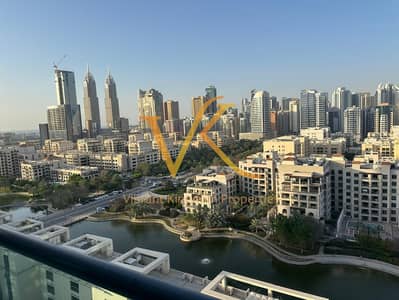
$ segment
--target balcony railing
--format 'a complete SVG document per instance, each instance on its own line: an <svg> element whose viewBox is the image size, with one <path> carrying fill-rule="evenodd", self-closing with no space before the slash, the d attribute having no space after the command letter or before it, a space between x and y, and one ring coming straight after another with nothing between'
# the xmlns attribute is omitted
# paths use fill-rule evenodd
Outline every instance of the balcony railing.
<svg viewBox="0 0 399 300"><path fill-rule="evenodd" d="M72 251L65 247L57 246L30 236L20 233L2 228L0 228L0 246L43 264L76 277L89 283L128 298L129 299L163 299L167 300L178 299L188 299L209 300L215 298L187 289L166 283L120 266L107 262L91 256L83 255L76 251ZM27 289L35 287L26 286Z"/></svg>

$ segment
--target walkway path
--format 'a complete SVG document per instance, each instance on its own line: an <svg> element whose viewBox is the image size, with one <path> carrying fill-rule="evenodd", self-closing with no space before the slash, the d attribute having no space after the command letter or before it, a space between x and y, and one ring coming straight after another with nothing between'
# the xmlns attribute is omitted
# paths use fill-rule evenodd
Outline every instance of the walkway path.
<svg viewBox="0 0 399 300"><path fill-rule="evenodd" d="M202 237L215 238L223 237L228 238L245 240L261 247L270 254L277 259L288 264L305 265L313 264L317 263L322 264L328 264L349 265L359 267L363 267L391 274L399 277L399 266L372 259L353 256L320 254L303 256L291 253L279 247L267 240L259 237L252 233L239 231L230 231L232 232L220 233L202 233Z"/></svg>

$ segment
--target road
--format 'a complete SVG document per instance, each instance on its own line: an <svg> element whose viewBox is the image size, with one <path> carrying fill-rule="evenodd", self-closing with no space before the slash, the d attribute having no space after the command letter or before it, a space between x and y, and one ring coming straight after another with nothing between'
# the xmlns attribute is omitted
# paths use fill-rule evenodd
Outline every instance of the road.
<svg viewBox="0 0 399 300"><path fill-rule="evenodd" d="M115 200L124 196L125 195L130 195L139 194L149 190L148 186L140 186L126 191L120 194L112 194L112 193L101 196L101 199L95 200L82 205L73 207L58 211L40 218L39 220L44 222L45 227L58 224L59 225L70 222L82 216L92 214L96 212L97 207L103 207L107 206Z"/></svg>
<svg viewBox="0 0 399 300"><path fill-rule="evenodd" d="M121 194L114 194L110 193L106 195L101 196L101 199L89 202L80 206L76 206L62 210L57 211L48 215L41 217L39 220L44 222L44 226L58 225L62 225L67 223L71 223L82 217L95 213L98 207L104 207L109 205L113 201L126 195L130 195L139 194L150 190L155 188L163 181L171 178L167 176L161 178L157 177L152 177L148 176L141 179L140 182L140 186L125 191ZM176 180L180 182L187 178L191 177L196 174L192 172L185 172Z"/></svg>

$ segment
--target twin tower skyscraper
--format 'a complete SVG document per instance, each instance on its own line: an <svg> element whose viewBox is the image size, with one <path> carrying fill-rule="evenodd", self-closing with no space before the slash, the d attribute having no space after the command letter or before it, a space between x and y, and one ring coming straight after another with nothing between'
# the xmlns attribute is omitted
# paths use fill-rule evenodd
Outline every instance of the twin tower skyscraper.
<svg viewBox="0 0 399 300"><path fill-rule="evenodd" d="M93 75L88 69L83 82L84 104L85 117L86 121L86 126L89 136L95 136L101 127L101 124L99 108L99 103L97 95L96 83ZM107 127L113 129L120 129L121 125L119 105L119 101L117 95L116 83L109 72L105 81L105 102L106 124Z"/></svg>
<svg viewBox="0 0 399 300"><path fill-rule="evenodd" d="M55 69L55 78L57 98L58 105L48 107L47 113L49 138L60 138L70 140L76 140L82 136L82 127L80 107L77 102L75 78L74 73L70 71ZM91 72L88 69L84 78L83 85L83 97L85 117L86 122L87 136L92 137L96 136L101 128L101 121L100 112L95 79ZM122 125L121 122L116 85L114 80L109 72L105 81L105 102L106 126L111 129L120 129Z"/></svg>

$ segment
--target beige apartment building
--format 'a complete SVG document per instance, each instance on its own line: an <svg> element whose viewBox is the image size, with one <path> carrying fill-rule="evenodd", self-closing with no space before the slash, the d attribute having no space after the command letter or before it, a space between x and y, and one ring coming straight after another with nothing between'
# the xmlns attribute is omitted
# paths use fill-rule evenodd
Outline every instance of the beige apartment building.
<svg viewBox="0 0 399 300"><path fill-rule="evenodd" d="M87 138L85 139L81 139L77 140L77 150L83 152L99 152L104 151L104 148L103 143L100 139L96 138Z"/></svg>
<svg viewBox="0 0 399 300"><path fill-rule="evenodd" d="M279 156L283 156L289 154L294 154L301 157L307 157L311 155L322 155L331 156L337 154L344 154L346 150L346 138L332 138L318 139L313 137L303 136L282 136L273 139L265 140L263 143L263 151L265 152L276 151Z"/></svg>
<svg viewBox="0 0 399 300"><path fill-rule="evenodd" d="M309 138L304 136L281 136L276 138L265 140L263 143L263 152L267 152L276 151L279 156L283 156L287 154L295 154L301 156L307 156L310 154L309 143Z"/></svg>
<svg viewBox="0 0 399 300"><path fill-rule="evenodd" d="M120 172L125 172L130 169L129 162L129 156L125 153L114 153L102 152L100 153L90 153L89 160L89 165L92 167L96 167L99 169L110 170Z"/></svg>
<svg viewBox="0 0 399 300"><path fill-rule="evenodd" d="M327 138L323 140L313 139L309 139L309 153L312 155L324 155L328 157L332 156L337 154L342 155L346 152L346 139L344 138Z"/></svg>
<svg viewBox="0 0 399 300"><path fill-rule="evenodd" d="M152 141L144 140L143 139L141 140L133 141L129 142L128 147L128 151L129 155L138 155L146 153L152 151Z"/></svg>
<svg viewBox="0 0 399 300"><path fill-rule="evenodd" d="M138 167L137 166L143 163L151 164L155 164L159 162L160 160L160 152L156 150L151 150L149 151L143 152L139 154L129 154L129 168L130 170L134 170Z"/></svg>
<svg viewBox="0 0 399 300"><path fill-rule="evenodd" d="M369 134L368 138L365 138L361 146L362 154L377 154L381 158L392 158L399 159L399 140L395 138L388 136L380 136L377 134Z"/></svg>
<svg viewBox="0 0 399 300"><path fill-rule="evenodd" d="M71 167L55 168L50 170L50 176L52 181L57 182L68 182L72 176L79 176L83 178L84 179L90 179L99 175L99 171L97 167L79 166L77 167Z"/></svg>
<svg viewBox="0 0 399 300"><path fill-rule="evenodd" d="M300 159L293 156L287 156L278 163L277 168L278 170L276 178L276 193L277 209L278 213L286 216L290 216L295 213L310 216L318 220L326 220L330 219L331 213L330 202L331 204L331 189L329 173L329 162L324 159Z"/></svg>
<svg viewBox="0 0 399 300"><path fill-rule="evenodd" d="M310 128L305 128L300 130L300 136L306 136L312 139L324 140L325 139L329 137L330 137L330 128L328 127L308 127Z"/></svg>
<svg viewBox="0 0 399 300"><path fill-rule="evenodd" d="M239 189L239 178L237 174L229 167L225 166L212 166L203 170L201 174L196 176L195 179L196 181L205 180L213 180L219 182L222 186L222 194L228 196L232 196L238 193Z"/></svg>
<svg viewBox="0 0 399 300"><path fill-rule="evenodd" d="M127 141L121 138L107 138L109 139L104 139L103 146L104 144L104 152L121 153L126 153Z"/></svg>
<svg viewBox="0 0 399 300"><path fill-rule="evenodd" d="M66 151L73 150L75 145L74 144L73 142L69 140L59 139L48 139L50 140L45 140L43 147L43 149L45 152L54 153L61 153Z"/></svg>
<svg viewBox="0 0 399 300"><path fill-rule="evenodd" d="M337 206L333 209L340 211L343 209L345 215L360 221L388 223L398 225L398 208L397 201L399 197L398 181L399 175L399 168L396 161L386 158L381 158L376 154L372 155L366 155L356 156L351 165L342 158L331 161L332 201Z"/></svg>
<svg viewBox="0 0 399 300"><path fill-rule="evenodd" d="M6 148L1 148L0 146L0 176L9 177L19 177L20 175L20 159L18 150L12 147Z"/></svg>
<svg viewBox="0 0 399 300"><path fill-rule="evenodd" d="M52 165L51 161L43 160L41 161L25 161L21 162L21 177L23 180L34 181L39 181L43 179L46 180L46 179L50 179L51 175L50 173Z"/></svg>
<svg viewBox="0 0 399 300"><path fill-rule="evenodd" d="M199 180L196 180L194 184L187 186L186 191L184 194L183 203L183 207L188 213L192 213L197 210L198 206L205 207L211 210L215 208L217 205L221 205L222 197L222 184L215 180L203 179Z"/></svg>
<svg viewBox="0 0 399 300"><path fill-rule="evenodd" d="M90 164L90 152L83 152L75 150L71 150L73 151L68 151L60 154L56 154L55 157L62 158L67 165L76 166L89 166Z"/></svg>
<svg viewBox="0 0 399 300"><path fill-rule="evenodd" d="M239 161L239 168L244 171L248 173L252 174L256 176L256 178L252 178L244 176L240 176L240 191L243 193L254 196L266 196L271 193L275 191L276 163L278 158L276 152L271 152L269 153L258 153L250 156L243 160Z"/></svg>

